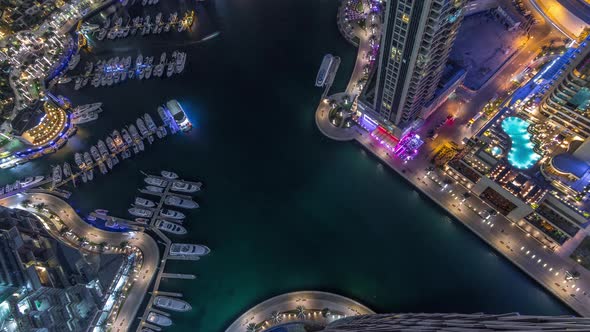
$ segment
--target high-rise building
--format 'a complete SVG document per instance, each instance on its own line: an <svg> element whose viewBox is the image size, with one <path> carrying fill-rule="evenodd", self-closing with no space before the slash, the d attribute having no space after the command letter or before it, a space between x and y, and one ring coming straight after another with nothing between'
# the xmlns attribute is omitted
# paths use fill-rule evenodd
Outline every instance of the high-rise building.
<svg viewBox="0 0 590 332"><path fill-rule="evenodd" d="M367 108L367 112L375 116L399 133L421 115L425 105L433 99L462 19L465 0L389 0L386 5L383 29L380 45L380 54L376 70L373 74L372 80L360 100L361 104Z"/></svg>
<svg viewBox="0 0 590 332"><path fill-rule="evenodd" d="M590 137L590 45L588 45L588 41L584 41L573 55L565 59L568 63L561 74L550 87L541 104L540 112L552 122L569 131L572 135L576 135L585 138Z"/></svg>
<svg viewBox="0 0 590 332"><path fill-rule="evenodd" d="M541 331L548 330L555 331L578 330L590 330L590 319L586 318L567 316L529 316L512 313L495 315L479 313L475 314L429 313L402 313L400 314L380 314L356 316L340 319L328 325L323 332L347 332L386 331L390 332L397 331L508 331L512 330L525 331Z"/></svg>

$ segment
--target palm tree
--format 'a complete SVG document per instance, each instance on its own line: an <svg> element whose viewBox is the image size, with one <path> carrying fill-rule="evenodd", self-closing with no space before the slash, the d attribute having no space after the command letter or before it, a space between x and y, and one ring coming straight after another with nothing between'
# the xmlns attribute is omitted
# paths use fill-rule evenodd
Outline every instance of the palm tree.
<svg viewBox="0 0 590 332"><path fill-rule="evenodd" d="M33 202L29 199L24 199L21 203L24 207L28 206Z"/></svg>
<svg viewBox="0 0 590 332"><path fill-rule="evenodd" d="M323 317L327 317L331 312L329 308L324 308L321 312Z"/></svg>
<svg viewBox="0 0 590 332"><path fill-rule="evenodd" d="M34 206L37 210L41 210L45 208L46 206L46 204L42 202L43 203L39 203Z"/></svg>
<svg viewBox="0 0 590 332"><path fill-rule="evenodd" d="M256 325L258 324L252 323L251 323L247 325L246 332L258 332L260 329L261 328Z"/></svg>
<svg viewBox="0 0 590 332"><path fill-rule="evenodd" d="M297 312L296 316L300 319L304 319L305 318L305 314L306 308L303 306L297 306L296 310Z"/></svg>
<svg viewBox="0 0 590 332"><path fill-rule="evenodd" d="M460 202L462 203L471 197L471 194L467 192L466 192L462 194L463 200Z"/></svg>
<svg viewBox="0 0 590 332"><path fill-rule="evenodd" d="M280 313L277 311L273 311L271 314L271 319L273 323L273 324L277 324L281 322L283 318L281 313Z"/></svg>

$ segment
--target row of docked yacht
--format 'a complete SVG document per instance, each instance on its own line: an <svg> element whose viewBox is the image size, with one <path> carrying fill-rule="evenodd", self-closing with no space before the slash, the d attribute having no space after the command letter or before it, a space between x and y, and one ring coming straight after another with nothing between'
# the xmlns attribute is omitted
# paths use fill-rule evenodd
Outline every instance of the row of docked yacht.
<svg viewBox="0 0 590 332"><path fill-rule="evenodd" d="M101 173L105 174L120 162L119 156L123 159L131 158L131 150L137 154L144 150L145 146L143 140L145 139L151 144L154 140L153 134L155 133L159 138L164 137L167 133L165 127L158 127L147 112L143 116L136 119L136 124L131 124L120 130L122 131L115 130L103 140L98 140L97 144L92 146L89 151L81 153L75 153L74 160L80 171L79 175L83 182L92 181L94 177L93 167L98 167ZM62 169L58 166L54 167L52 175L54 184L62 182ZM73 173L69 164L64 163L63 174L66 178L69 177L75 178Z"/></svg>
<svg viewBox="0 0 590 332"><path fill-rule="evenodd" d="M169 13L167 20L163 18L163 14L159 12L155 15L154 19L149 15L135 17L124 23L121 17L115 18L115 24L110 27L110 20L106 20L102 28L94 30L93 33L97 40L110 39L124 38L130 36L134 36L139 33L140 35L159 34L163 32L167 33L172 30L180 32L190 29L193 24L195 18L194 11L186 11L181 19L178 18L178 12Z"/></svg>
<svg viewBox="0 0 590 332"><path fill-rule="evenodd" d="M7 194L9 193L17 190L31 187L43 181L46 178L43 176L36 176L32 177L28 177L24 179L15 181L14 183L3 185L5 186L0 186L0 195Z"/></svg>
<svg viewBox="0 0 590 332"><path fill-rule="evenodd" d="M169 59L165 52L160 55L158 64L153 56L144 56L140 53L133 62L130 55L124 58L115 57L107 60L100 60L95 63L88 63L87 67L91 70L87 70L75 78L74 89L77 90L86 86L90 83L93 87L106 86L111 86L125 81L128 79L149 79L153 77L162 77L165 72L166 77L170 77L175 74L179 74L184 71L186 63L186 52L174 51Z"/></svg>

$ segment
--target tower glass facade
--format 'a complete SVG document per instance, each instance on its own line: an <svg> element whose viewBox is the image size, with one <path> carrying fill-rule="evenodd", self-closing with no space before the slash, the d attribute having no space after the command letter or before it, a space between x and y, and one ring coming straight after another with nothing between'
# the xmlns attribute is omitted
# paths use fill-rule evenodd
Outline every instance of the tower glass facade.
<svg viewBox="0 0 590 332"><path fill-rule="evenodd" d="M419 117L426 103L431 100L434 96L462 19L465 0L426 0L422 1L406 0L389 0L386 5L384 25L380 49L379 64L373 76L375 83L364 93L363 102L369 104L379 118L398 127L403 128Z"/></svg>

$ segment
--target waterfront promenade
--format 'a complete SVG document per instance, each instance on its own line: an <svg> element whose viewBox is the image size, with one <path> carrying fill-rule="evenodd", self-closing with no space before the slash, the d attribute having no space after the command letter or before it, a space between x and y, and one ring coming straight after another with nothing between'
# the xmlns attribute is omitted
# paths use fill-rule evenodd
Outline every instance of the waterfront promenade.
<svg viewBox="0 0 590 332"><path fill-rule="evenodd" d="M316 124L321 132L328 137L340 141L355 140L365 149L369 151L401 176L423 194L433 201L483 240L580 315L590 318L590 272L586 270L567 257L561 257L538 242L500 214L489 219L482 216L483 211L488 211L491 207L474 195L462 203L463 194L471 191L457 183L444 183L450 178L441 170L432 170L429 155L425 153L420 154L417 159L406 162L389 155L389 151L373 139L368 132L358 126L346 129L333 127L325 115L327 107L322 99L315 113ZM475 95L478 105L484 95L490 94L490 89L498 86L498 79L507 75L522 63L520 57L529 58L537 43L530 43L518 53L519 62L500 68L501 75L494 77L494 84L487 85L484 93ZM580 279L565 281L566 271L580 271ZM358 52L357 63L363 60L362 41ZM351 89L358 78L353 74L347 88ZM355 91L345 91L352 96ZM544 38L552 33L544 33Z"/></svg>
<svg viewBox="0 0 590 332"><path fill-rule="evenodd" d="M349 298L335 294L317 291L301 291L283 294L269 299L255 306L244 313L229 326L225 332L244 332L249 324L258 324L266 328L274 325L299 322L313 322L324 325L329 323L334 320L347 316L370 314L374 313L371 309ZM321 311L328 309L330 313L324 316ZM300 311L298 316L298 306Z"/></svg>

